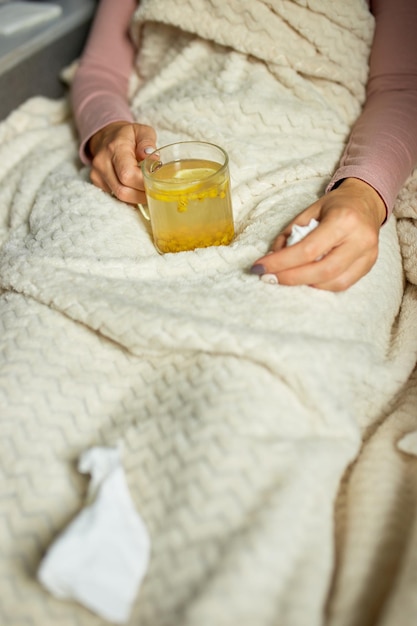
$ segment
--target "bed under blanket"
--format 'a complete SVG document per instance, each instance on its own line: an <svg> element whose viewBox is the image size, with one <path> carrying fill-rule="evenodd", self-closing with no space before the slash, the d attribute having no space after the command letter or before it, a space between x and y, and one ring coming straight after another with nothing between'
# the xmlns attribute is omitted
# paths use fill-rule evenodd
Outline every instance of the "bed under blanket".
<svg viewBox="0 0 417 626"><path fill-rule="evenodd" d="M141 3L131 33L143 33L137 72L131 83L131 102L137 118L156 127L159 145L176 140L197 139L220 143L230 155L236 235L232 245L159 256L140 212L93 187L77 156L77 140L68 103L40 98L29 100L0 124L0 344L0 470L0 624L7 626L103 626L106 622L75 602L55 600L38 582L35 575L46 549L83 507L88 481L75 467L81 453L93 446L123 445L123 465L134 504L147 525L151 540L151 560L129 621L129 626L406 626L417 622L417 174L411 176L399 195L394 216L381 230L379 259L370 273L345 293L331 293L310 288L267 285L247 271L254 260L264 254L278 231L323 192L340 158L350 127L363 102L367 58L374 24L364 1L353 2L152 0Z"/></svg>

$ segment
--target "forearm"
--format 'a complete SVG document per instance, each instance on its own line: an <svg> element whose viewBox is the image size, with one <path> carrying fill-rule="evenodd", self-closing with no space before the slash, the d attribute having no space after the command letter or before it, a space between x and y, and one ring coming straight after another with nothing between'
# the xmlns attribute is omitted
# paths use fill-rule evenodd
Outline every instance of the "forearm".
<svg viewBox="0 0 417 626"><path fill-rule="evenodd" d="M374 3L376 22L375 38L370 63L370 73L367 91L367 100L362 113L354 127L339 167L331 181L329 189L335 186L339 181L348 177L359 178L373 187L384 200L389 216L391 212L398 192L417 161L417 39L414 33L414 26L417 20L417 7L412 0L380 0Z"/></svg>
<svg viewBox="0 0 417 626"><path fill-rule="evenodd" d="M124 85L116 84L105 76L101 77L97 71L91 81L87 71L85 77L80 73L78 82L74 84L73 93L73 105L80 141L80 156L83 162L87 163L90 159L91 155L87 147L90 139L95 133L109 124L118 121L134 121L126 98Z"/></svg>
<svg viewBox="0 0 417 626"><path fill-rule="evenodd" d="M71 88L71 100L76 124L80 139L80 156L85 163L90 159L86 148L89 139L100 129L115 121L134 121L127 99L128 85L134 61L135 50L128 33L131 18L136 6L135 0L120 0L116 3L112 0L101 0L91 31Z"/></svg>
<svg viewBox="0 0 417 626"><path fill-rule="evenodd" d="M370 99L361 116L354 128L340 165L329 186L331 188L341 180L351 177L360 179L372 186L384 200L388 215L391 213L398 192L417 161L417 131L416 127L417 91L413 94L397 93L393 92L379 95L377 101Z"/></svg>

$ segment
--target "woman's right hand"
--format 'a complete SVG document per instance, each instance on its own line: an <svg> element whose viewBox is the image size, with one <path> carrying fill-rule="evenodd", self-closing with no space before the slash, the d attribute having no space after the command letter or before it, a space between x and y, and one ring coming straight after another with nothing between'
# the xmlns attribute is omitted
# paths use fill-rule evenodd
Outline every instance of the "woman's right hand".
<svg viewBox="0 0 417 626"><path fill-rule="evenodd" d="M90 138L88 146L92 159L90 177L92 183L124 202L134 205L145 202L144 186L142 173L138 163L156 149L156 134L153 128L149 126L130 122L114 122L101 129Z"/></svg>

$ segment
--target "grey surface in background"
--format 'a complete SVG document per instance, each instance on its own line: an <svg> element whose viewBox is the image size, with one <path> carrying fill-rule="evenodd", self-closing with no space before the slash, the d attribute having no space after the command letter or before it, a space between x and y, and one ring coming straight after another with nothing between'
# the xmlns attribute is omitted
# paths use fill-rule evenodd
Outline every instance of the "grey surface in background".
<svg viewBox="0 0 417 626"><path fill-rule="evenodd" d="M30 97L40 95L52 98L61 97L65 92L65 86L60 78L60 71L79 56L83 48L97 3L96 0L50 0L62 7L62 14L57 18L45 24L23 31L12 36L0 36L0 119L6 117L8 113ZM0 2L0 20L1 18L1 6Z"/></svg>

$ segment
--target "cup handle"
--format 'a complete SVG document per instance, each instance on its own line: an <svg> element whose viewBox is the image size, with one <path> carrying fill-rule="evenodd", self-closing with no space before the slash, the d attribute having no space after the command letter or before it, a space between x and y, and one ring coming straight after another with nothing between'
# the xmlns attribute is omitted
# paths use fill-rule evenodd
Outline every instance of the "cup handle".
<svg viewBox="0 0 417 626"><path fill-rule="evenodd" d="M150 221L150 217L149 213L148 208L147 206L140 203L137 204L139 205L137 205L140 211L144 218L148 221Z"/></svg>

